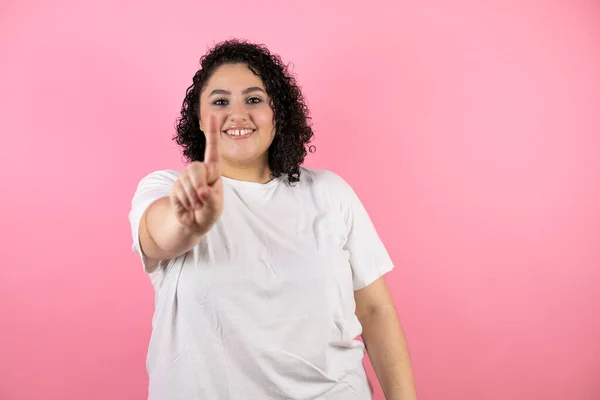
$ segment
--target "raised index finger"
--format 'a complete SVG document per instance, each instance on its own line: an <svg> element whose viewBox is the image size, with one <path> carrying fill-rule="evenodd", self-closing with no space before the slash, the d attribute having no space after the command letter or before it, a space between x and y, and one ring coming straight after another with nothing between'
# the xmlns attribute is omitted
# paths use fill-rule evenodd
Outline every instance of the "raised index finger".
<svg viewBox="0 0 600 400"><path fill-rule="evenodd" d="M220 161L220 132L217 126L216 118L214 115L210 115L208 119L208 123L204 132L206 140L206 145L205 149L204 162L209 163L218 164Z"/></svg>

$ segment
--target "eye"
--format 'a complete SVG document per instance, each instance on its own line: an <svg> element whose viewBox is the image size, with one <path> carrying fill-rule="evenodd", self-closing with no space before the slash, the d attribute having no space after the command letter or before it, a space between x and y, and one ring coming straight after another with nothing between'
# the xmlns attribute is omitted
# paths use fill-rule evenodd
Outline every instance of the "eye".
<svg viewBox="0 0 600 400"><path fill-rule="evenodd" d="M251 104L257 104L263 101L262 100L262 99L258 97L251 97L249 98L248 98L247 102Z"/></svg>
<svg viewBox="0 0 600 400"><path fill-rule="evenodd" d="M212 104L218 106L223 106L227 105L227 100L225 99L218 99L214 101L213 100Z"/></svg>

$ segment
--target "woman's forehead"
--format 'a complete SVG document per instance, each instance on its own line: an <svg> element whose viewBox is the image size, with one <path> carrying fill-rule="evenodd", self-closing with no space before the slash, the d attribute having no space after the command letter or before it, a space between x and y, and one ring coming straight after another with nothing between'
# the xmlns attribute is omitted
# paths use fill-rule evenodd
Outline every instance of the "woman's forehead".
<svg viewBox="0 0 600 400"><path fill-rule="evenodd" d="M223 89L233 91L241 91L251 87L258 87L264 89L264 85L261 79L249 69L247 65L243 64L226 64L221 66L216 70L208 81L207 88L216 89Z"/></svg>

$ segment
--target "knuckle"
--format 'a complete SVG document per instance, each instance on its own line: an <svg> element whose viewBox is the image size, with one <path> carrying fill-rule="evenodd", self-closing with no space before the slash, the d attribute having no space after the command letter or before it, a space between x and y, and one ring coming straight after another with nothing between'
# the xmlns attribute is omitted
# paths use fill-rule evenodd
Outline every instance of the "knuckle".
<svg viewBox="0 0 600 400"><path fill-rule="evenodd" d="M188 171L191 175L196 174L202 170L204 166L202 162L196 161L189 165L188 170Z"/></svg>
<svg viewBox="0 0 600 400"><path fill-rule="evenodd" d="M177 181L179 184L179 186L185 186L186 182L190 181L189 180L189 177L187 173L183 173L179 178Z"/></svg>
<svg viewBox="0 0 600 400"><path fill-rule="evenodd" d="M177 192L177 197L178 197L180 201L185 202L187 199L187 194L184 188L180 188Z"/></svg>

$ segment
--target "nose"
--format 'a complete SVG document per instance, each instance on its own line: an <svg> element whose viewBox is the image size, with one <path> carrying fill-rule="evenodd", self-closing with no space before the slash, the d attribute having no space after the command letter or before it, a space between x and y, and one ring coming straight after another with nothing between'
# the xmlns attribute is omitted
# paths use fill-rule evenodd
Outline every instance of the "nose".
<svg viewBox="0 0 600 400"><path fill-rule="evenodd" d="M249 117L248 112L245 107L245 104L233 104L231 108L228 116L231 121L237 123L241 122L245 122L248 118Z"/></svg>

